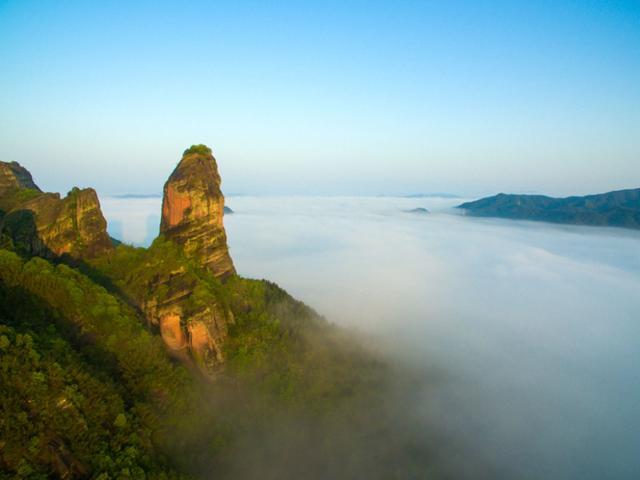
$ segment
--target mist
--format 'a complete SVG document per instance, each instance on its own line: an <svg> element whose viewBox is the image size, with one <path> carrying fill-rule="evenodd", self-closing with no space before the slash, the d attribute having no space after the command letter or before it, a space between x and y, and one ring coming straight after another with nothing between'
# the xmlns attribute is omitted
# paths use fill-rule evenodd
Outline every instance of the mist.
<svg viewBox="0 0 640 480"><path fill-rule="evenodd" d="M359 331L383 347L386 355L425 377L415 382L406 416L397 421L455 448L438 452L438 460L452 476L477 478L478 468L503 478L632 478L640 469L637 447L640 443L640 344L640 232L617 229L549 225L540 223L468 218L453 208L461 199L380 197L267 197L229 196L226 203L236 212L225 217L230 249L239 275L272 280L337 324ZM112 236L136 245L147 245L156 234L161 199L101 199ZM417 206L429 209L428 215L407 212Z"/></svg>

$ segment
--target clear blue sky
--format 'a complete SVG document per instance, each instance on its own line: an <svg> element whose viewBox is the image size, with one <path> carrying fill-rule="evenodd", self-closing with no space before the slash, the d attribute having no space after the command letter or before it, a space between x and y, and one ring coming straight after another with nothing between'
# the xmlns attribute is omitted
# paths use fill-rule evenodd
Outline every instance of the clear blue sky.
<svg viewBox="0 0 640 480"><path fill-rule="evenodd" d="M581 193L640 186L640 1L462 1L184 2L56 1L0 0L0 160L17 160L31 170L43 189L66 192L72 185L94 186L102 193L157 193L187 145L203 142L212 147L220 165L225 193L347 193L364 194L445 191L474 194L502 191L536 191L554 194Z"/></svg>

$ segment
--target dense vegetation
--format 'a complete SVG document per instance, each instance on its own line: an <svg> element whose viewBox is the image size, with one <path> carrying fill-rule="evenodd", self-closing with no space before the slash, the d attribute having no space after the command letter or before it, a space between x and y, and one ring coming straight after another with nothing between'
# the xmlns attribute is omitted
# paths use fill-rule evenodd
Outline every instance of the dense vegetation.
<svg viewBox="0 0 640 480"><path fill-rule="evenodd" d="M193 145L184 151L183 154L184 155L195 153L195 154L210 155L212 154L212 150L207 146L203 144L196 144L198 145Z"/></svg>
<svg viewBox="0 0 640 480"><path fill-rule="evenodd" d="M222 203L216 163L199 157L212 154L205 145L192 145L184 154L195 154L192 162L180 162L170 179L169 197L179 191L182 197L168 217L183 218L182 203L201 207L194 219L178 225L185 238L166 228L149 248L137 248L110 241L95 190L73 188L65 198L39 191L28 171L17 164L0 163L0 465L0 478L129 479L189 477L212 478L411 478L425 472L423 444L398 418L406 420L400 399L413 385L347 332L337 328L269 281L244 279L236 275L224 241L224 229L210 226L210 216L222 214L206 205ZM196 253L183 245L193 239Z"/></svg>
<svg viewBox="0 0 640 480"><path fill-rule="evenodd" d="M349 471L392 478L402 462L402 472L424 460L410 437L391 426L394 406L388 405L392 373L380 360L274 284L233 276L224 283L183 257L176 245L160 238L148 250L121 245L112 254L74 268L37 258L25 259L10 251L0 251L0 377L3 417L0 427L0 465L9 477L28 478L51 475L72 478L165 478L181 474L219 478L251 477L276 478L290 477L325 478ZM158 336L133 305L158 278L181 270L180 283L193 291L188 304L193 311L213 302L234 315L225 347L225 366L209 381L171 360ZM401 458L400 452L410 452L412 459ZM388 471L380 470L380 458Z"/></svg>
<svg viewBox="0 0 640 480"><path fill-rule="evenodd" d="M100 472L103 478L142 478L144 474L172 474L154 443L152 436L162 428L161 415L166 409L182 402L176 395L178 385L188 398L190 379L183 369L170 363L159 340L145 330L131 310L103 289L76 271L64 265L55 266L39 257L26 261L3 249L0 254L0 377L3 417L0 427L2 441L0 464L10 475L32 478L53 473L61 477Z"/></svg>
<svg viewBox="0 0 640 480"><path fill-rule="evenodd" d="M497 217L583 225L640 228L640 188L579 197L555 198L539 195L513 195L501 194L462 204L458 207L465 210L471 215L485 217Z"/></svg>

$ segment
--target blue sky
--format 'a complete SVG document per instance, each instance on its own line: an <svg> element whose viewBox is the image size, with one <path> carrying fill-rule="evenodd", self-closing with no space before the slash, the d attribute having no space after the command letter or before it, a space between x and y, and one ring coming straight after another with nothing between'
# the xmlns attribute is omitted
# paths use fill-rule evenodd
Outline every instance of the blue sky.
<svg viewBox="0 0 640 480"><path fill-rule="evenodd" d="M187 145L203 142L215 149L226 193L386 194L443 191L474 195L504 191L533 191L554 194L585 193L640 186L640 2L484 1L418 2L336 1L315 2L97 2L0 1L0 160L21 162L44 189L65 192L73 185L96 187L102 193L157 193Z"/></svg>

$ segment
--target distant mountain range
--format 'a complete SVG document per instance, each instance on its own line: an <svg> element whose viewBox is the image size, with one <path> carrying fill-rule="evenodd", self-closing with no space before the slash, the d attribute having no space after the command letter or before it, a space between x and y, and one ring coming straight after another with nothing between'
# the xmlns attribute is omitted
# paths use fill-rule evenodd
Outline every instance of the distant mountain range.
<svg viewBox="0 0 640 480"><path fill-rule="evenodd" d="M562 198L556 198L540 195L501 194L462 204L457 207L465 210L468 215L483 217L494 217L540 221L568 224L621 227L640 229L640 188L616 191L600 194Z"/></svg>
<svg viewBox="0 0 640 480"><path fill-rule="evenodd" d="M113 198L126 199L139 199L158 198L162 198L162 194L121 194L117 195L112 195Z"/></svg>
<svg viewBox="0 0 640 480"><path fill-rule="evenodd" d="M416 193L412 194L404 195L405 198L446 198L450 199L461 198L459 195L448 193Z"/></svg>

